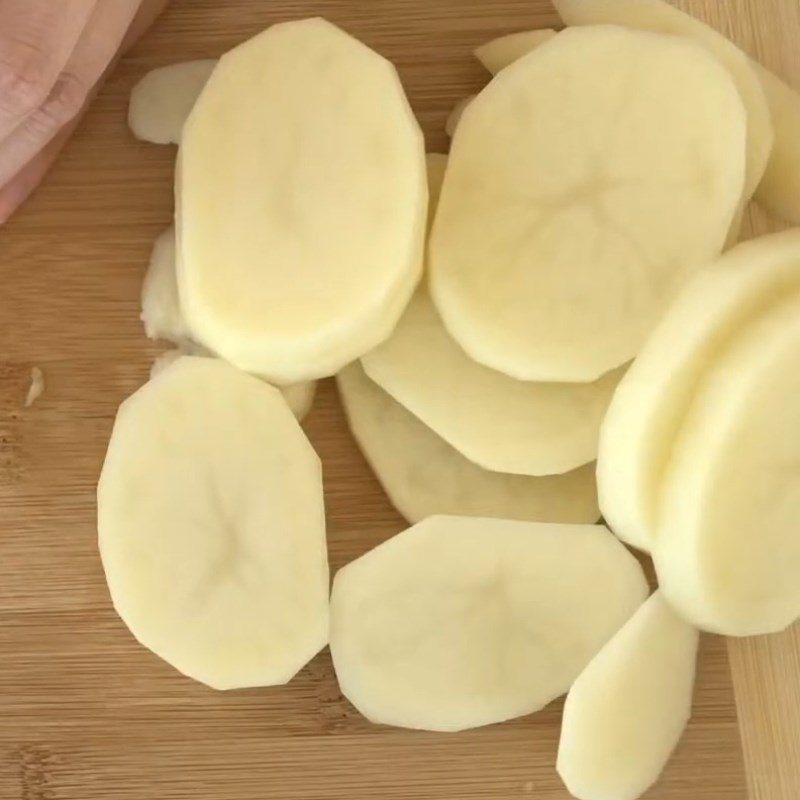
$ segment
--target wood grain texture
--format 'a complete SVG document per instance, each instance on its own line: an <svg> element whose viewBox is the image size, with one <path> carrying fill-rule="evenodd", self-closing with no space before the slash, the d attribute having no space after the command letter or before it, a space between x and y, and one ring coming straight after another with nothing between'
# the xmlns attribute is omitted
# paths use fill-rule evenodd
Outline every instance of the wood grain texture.
<svg viewBox="0 0 800 800"><path fill-rule="evenodd" d="M130 87L148 68L174 61L214 56L273 22L318 13L340 24L396 62L432 149L446 149L443 122L456 99L481 87L486 77L470 56L471 47L502 32L558 24L547 0L174 0L162 20L116 69L46 183L17 217L0 234L0 799L97 800L136 798L359 800L369 798L564 800L567 796L554 771L560 702L532 717L457 735L425 734L370 726L339 694L327 652L320 655L286 688L217 693L183 678L135 643L111 609L96 548L94 489L117 404L145 380L157 347L146 341L138 318L140 283L151 242L170 219L173 150L134 142L124 121ZM745 800L784 800L800 798L800 636L796 632L742 643L704 638L693 721L662 781L648 795L649 800ZM348 434L333 386L326 381L306 427L324 462L332 569L337 568L405 526L385 498ZM721 28L771 67L800 84L800 11L795 0L686 0L679 5ZM23 408L32 365L45 371L46 392L32 408ZM750 231L764 231L765 221L754 214ZM742 755L736 704L746 752Z"/></svg>

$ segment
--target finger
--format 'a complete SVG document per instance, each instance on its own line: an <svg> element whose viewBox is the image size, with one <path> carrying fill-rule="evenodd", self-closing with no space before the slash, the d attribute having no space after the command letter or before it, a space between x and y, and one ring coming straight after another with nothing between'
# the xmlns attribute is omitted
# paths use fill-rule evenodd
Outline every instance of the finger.
<svg viewBox="0 0 800 800"><path fill-rule="evenodd" d="M96 5L95 0L0 0L0 140L4 139L29 114L39 107L49 94L72 52Z"/></svg>
<svg viewBox="0 0 800 800"><path fill-rule="evenodd" d="M141 4L140 8L126 34L122 45L121 52L125 53L143 34L153 23L157 17L161 14L168 4L169 0L144 0Z"/></svg>

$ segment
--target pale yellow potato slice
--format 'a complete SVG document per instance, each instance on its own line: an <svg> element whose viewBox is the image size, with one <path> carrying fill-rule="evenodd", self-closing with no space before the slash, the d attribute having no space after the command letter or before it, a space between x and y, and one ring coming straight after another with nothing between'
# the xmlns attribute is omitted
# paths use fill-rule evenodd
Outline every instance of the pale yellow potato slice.
<svg viewBox="0 0 800 800"><path fill-rule="evenodd" d="M602 526L559 525L467 517L433 516L387 541L337 572L332 589L330 640L331 653L342 693L372 722L425 730L454 731L485 725L534 712L565 692L589 661L644 600L648 591L641 567L621 543Z"/></svg>
<svg viewBox="0 0 800 800"><path fill-rule="evenodd" d="M337 385L353 436L392 503L409 522L414 523L438 514L453 514L548 522L577 523L595 523L599 518L593 463L564 474L541 477L519 476L485 470L468 460L393 399L365 375L361 366L356 362L337 374Z"/></svg>
<svg viewBox="0 0 800 800"><path fill-rule="evenodd" d="M625 368L613 370L594 383L543 383L520 381L475 362L450 337L425 289L421 287L415 294L391 337L379 347L362 357L362 364L368 376L464 456L485 469L515 474L539 476L564 473L596 459L601 422Z"/></svg>
<svg viewBox="0 0 800 800"><path fill-rule="evenodd" d="M499 73L468 108L454 139L430 245L430 283L432 296L450 333L473 359L521 380L590 381L633 358L679 286L693 270L720 252L742 196L747 116L735 86L726 70L700 46L686 39L608 26L569 28Z"/></svg>
<svg viewBox="0 0 800 800"><path fill-rule="evenodd" d="M424 142L393 65L325 20L313 19L276 25L223 55L184 126L176 180L179 287L184 316L199 341L235 365L281 385L333 374L388 336L421 277L427 206Z"/></svg>
<svg viewBox="0 0 800 800"><path fill-rule="evenodd" d="M684 617L703 629L733 636L759 635L782 630L800 617L800 538L797 527L800 516L800 415L796 398L800 397L800 291L746 327L707 373L692 402L674 445L662 480L653 557L663 594Z"/></svg>
<svg viewBox="0 0 800 800"><path fill-rule="evenodd" d="M428 226L432 225L434 211L438 205L438 202L444 180L447 162L447 155L440 153L432 152L426 154L426 168L428 184L429 200Z"/></svg>
<svg viewBox="0 0 800 800"><path fill-rule="evenodd" d="M499 71L528 53L541 44L555 36L557 32L552 29L542 29L540 30L522 31L508 34L494 39L476 48L473 53L476 58L492 75L496 75Z"/></svg>
<svg viewBox="0 0 800 800"><path fill-rule="evenodd" d="M695 628L678 617L657 590L591 661L570 689L565 702L558 754L557 769L571 794L580 800L637 800L656 782L682 735L691 714L699 633Z"/></svg>
<svg viewBox="0 0 800 800"><path fill-rule="evenodd" d="M284 684L328 642L328 573L320 462L278 391L216 359L184 357L173 364L120 405L98 487L98 520L100 552L115 608L136 639L185 675L218 689Z"/></svg>
<svg viewBox="0 0 800 800"><path fill-rule="evenodd" d="M133 88L129 102L128 121L130 129L138 139L159 144L179 143L183 126L217 62L216 58L178 63L155 69L147 73Z"/></svg>
<svg viewBox="0 0 800 800"><path fill-rule="evenodd" d="M649 551L655 532L656 500L665 465L699 381L737 332L775 304L785 293L800 289L800 231L793 230L764 237L739 245L696 275L672 305L617 388L601 428L597 475L601 509L608 524L626 543Z"/></svg>
<svg viewBox="0 0 800 800"><path fill-rule="evenodd" d="M747 113L747 172L743 195L745 201L752 196L763 176L773 147L774 135L772 119L763 88L750 59L735 45L714 29L663 0L553 0L554 6L567 25L591 25L614 24L644 30L687 37L701 45L727 69L735 82Z"/></svg>
<svg viewBox="0 0 800 800"><path fill-rule="evenodd" d="M450 113L445 123L445 131L449 137L453 137L463 114L467 107L477 95L470 94L458 101Z"/></svg>

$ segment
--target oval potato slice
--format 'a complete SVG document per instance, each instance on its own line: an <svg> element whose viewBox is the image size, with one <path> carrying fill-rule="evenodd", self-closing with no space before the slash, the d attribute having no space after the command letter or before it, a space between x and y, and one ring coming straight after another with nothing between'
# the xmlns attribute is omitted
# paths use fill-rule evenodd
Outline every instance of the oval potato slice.
<svg viewBox="0 0 800 800"><path fill-rule="evenodd" d="M508 34L491 40L480 46L473 51L474 56L492 75L496 75L499 71L533 50L538 46L555 36L557 32L552 29L542 29L540 30L522 31Z"/></svg>
<svg viewBox="0 0 800 800"><path fill-rule="evenodd" d="M641 567L623 545L602 526L552 525L503 520L440 516L427 519L387 541L337 572L331 596L331 652L342 693L372 722L426 730L453 731L489 724L536 711L567 690L586 664L646 598L647 587Z"/></svg>

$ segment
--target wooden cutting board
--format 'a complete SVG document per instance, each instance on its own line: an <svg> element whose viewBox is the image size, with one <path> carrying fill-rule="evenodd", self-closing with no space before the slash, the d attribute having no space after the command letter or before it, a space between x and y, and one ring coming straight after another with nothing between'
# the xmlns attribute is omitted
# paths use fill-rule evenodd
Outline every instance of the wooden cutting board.
<svg viewBox="0 0 800 800"><path fill-rule="evenodd" d="M500 799L562 800L567 797L554 770L561 702L532 717L462 734L438 735L375 727L364 721L340 695L327 652L321 654L287 687L218 694L184 678L135 643L110 606L95 543L95 485L117 404L145 380L157 347L145 339L138 319L140 282L152 241L170 220L173 149L137 143L126 130L126 104L132 84L154 65L219 54L273 22L301 16L325 15L397 63L432 150L447 148L442 124L456 100L480 88L487 77L469 55L474 45L507 31L558 24L548 0L174 0L165 16L114 72L46 183L15 219L0 231L0 797L4 800L101 800L163 798L233 800ZM797 628L779 636L741 642L704 637L693 720L662 781L646 796L652 800L798 800L800 794L800 636ZM326 380L306 427L324 462L333 570L403 528L348 434L334 389ZM763 62L800 86L800 10L796 0L682 0L679 5L723 30ZM43 368L45 393L32 408L22 408L32 366ZM752 216L751 232L769 229L763 218Z"/></svg>

